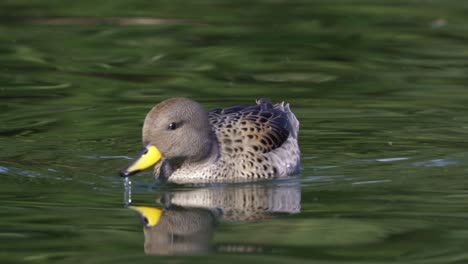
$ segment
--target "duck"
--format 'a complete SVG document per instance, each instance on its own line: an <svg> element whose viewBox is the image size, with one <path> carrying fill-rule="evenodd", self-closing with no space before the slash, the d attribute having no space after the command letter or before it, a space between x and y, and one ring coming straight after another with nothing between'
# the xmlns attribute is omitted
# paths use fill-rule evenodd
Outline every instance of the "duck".
<svg viewBox="0 0 468 264"><path fill-rule="evenodd" d="M188 98L180 97L164 100L153 107L146 116L142 130L142 138L143 148L138 158L119 172L122 177L128 177L152 167L155 179L180 184L193 184L243 182L251 182L261 180L286 177L299 174L300 164L300 151L298 143L299 122L287 103L283 102L272 105L269 99L259 98L254 105L235 106L224 108L219 108L207 111L197 102Z"/></svg>

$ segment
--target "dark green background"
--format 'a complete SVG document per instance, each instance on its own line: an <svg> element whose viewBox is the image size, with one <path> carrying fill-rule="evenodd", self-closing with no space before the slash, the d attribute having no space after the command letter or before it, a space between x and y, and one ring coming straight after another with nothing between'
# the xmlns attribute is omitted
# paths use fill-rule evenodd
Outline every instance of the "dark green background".
<svg viewBox="0 0 468 264"><path fill-rule="evenodd" d="M468 182L467 178L468 90L468 1L272 1L31 1L3 0L0 6L0 263L152 263L159 262L240 263L465 263L468 259ZM144 255L142 230L135 213L122 207L122 187L117 172L139 151L141 127L146 112L157 102L173 96L191 97L209 108L252 103L259 96L289 102L301 123L300 144L303 157L299 182L302 189L301 213L267 220L220 223L213 244L248 244L268 249L259 253L216 253L200 257L153 257ZM148 172L133 179L133 204L157 205L154 200L167 190L174 191L187 187L154 185ZM149 18L146 24L136 18Z"/></svg>

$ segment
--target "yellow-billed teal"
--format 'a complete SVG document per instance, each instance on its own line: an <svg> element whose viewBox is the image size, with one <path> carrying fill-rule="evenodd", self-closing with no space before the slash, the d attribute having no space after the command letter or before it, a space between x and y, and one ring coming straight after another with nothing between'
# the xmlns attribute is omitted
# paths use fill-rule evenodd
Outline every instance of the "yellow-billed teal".
<svg viewBox="0 0 468 264"><path fill-rule="evenodd" d="M126 177L148 168L156 164L154 172L155 177L177 183L244 182L293 175L299 173L300 153L298 146L298 139L299 122L289 108L289 104L281 103L273 105L266 99L257 99L256 105L246 106L237 106L221 109L216 109L205 112L201 105L194 101L186 98L172 98L157 104L146 116L143 127L143 150L140 157L126 168L121 171L121 176Z"/></svg>

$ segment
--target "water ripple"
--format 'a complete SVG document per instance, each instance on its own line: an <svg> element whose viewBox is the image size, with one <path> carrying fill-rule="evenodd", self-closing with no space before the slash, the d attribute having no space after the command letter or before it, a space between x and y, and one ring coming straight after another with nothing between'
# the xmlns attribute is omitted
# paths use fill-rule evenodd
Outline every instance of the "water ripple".
<svg viewBox="0 0 468 264"><path fill-rule="evenodd" d="M392 162L397 161L408 160L411 158L405 157L396 157L392 158L386 158L376 159L376 161L381 162Z"/></svg>
<svg viewBox="0 0 468 264"><path fill-rule="evenodd" d="M441 159L434 159L429 161L417 162L413 163L414 166L419 167L444 167L446 166L458 164L458 162L453 160Z"/></svg>
<svg viewBox="0 0 468 264"><path fill-rule="evenodd" d="M357 182L353 182L352 185L357 185L372 184L387 183L392 181L390 180L376 180L372 181L365 181Z"/></svg>

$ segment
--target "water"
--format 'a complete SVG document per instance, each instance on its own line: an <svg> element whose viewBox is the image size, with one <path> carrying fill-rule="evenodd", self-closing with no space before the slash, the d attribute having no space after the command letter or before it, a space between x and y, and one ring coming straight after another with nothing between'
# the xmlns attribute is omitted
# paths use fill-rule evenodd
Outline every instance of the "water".
<svg viewBox="0 0 468 264"><path fill-rule="evenodd" d="M1 3L0 36L0 200L0 259L2 263L116 263L168 261L188 262L365 263L464 263L468 260L467 167L467 62L468 56L466 3L459 1L335 1L212 1L108 2L98 5L92 0L73 4L57 1L5 1ZM163 208L171 215L160 222L176 219L184 224L169 227L159 232L142 228L137 212L125 208L124 188L117 172L139 152L142 120L151 106L167 97L184 96L200 101L207 109L251 102L261 96L290 103L301 123L300 140L302 163L300 176L289 180L244 185L196 187L154 184L147 172L132 178L131 204ZM248 197L254 202L242 205L234 197ZM171 243L158 244L158 235L167 240L170 233ZM180 257L162 257L164 252Z"/></svg>

